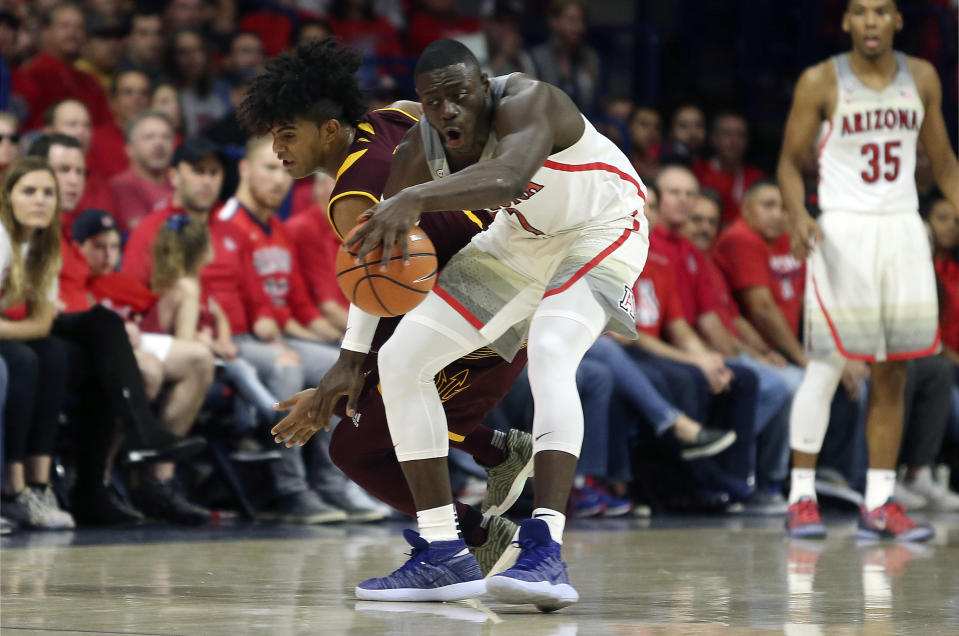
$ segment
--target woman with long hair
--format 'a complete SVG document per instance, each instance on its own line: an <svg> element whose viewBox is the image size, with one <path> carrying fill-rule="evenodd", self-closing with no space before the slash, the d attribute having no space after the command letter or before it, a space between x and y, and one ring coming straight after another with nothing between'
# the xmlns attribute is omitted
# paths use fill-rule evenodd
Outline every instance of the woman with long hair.
<svg viewBox="0 0 959 636"><path fill-rule="evenodd" d="M64 397L67 364L65 344L49 335L57 310L57 280L60 264L59 196L55 174L45 161L34 157L15 161L6 168L0 188L0 312L25 303L22 319L0 318L0 356L12 371L4 414L5 451L4 476L0 506L3 516L25 527L52 529L74 528L72 515L60 509L49 482L59 414Z"/></svg>
<svg viewBox="0 0 959 636"><path fill-rule="evenodd" d="M243 404L251 404L262 419L272 422L277 416L272 406L278 399L260 380L253 365L239 357L233 340L227 315L212 297L204 297L200 284L200 275L203 268L214 259L207 225L184 214L178 214L169 218L159 232L153 247L152 289L159 297L154 313L146 318L145 323L149 328L172 334L175 338L203 342L223 364L223 378L235 386L242 401L238 401L237 420L241 428L250 429L255 426Z"/></svg>

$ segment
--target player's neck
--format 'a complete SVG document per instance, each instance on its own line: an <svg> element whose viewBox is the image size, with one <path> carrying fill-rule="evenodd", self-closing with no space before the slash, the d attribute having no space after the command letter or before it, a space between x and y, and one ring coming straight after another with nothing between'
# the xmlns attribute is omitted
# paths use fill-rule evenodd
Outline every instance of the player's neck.
<svg viewBox="0 0 959 636"><path fill-rule="evenodd" d="M333 143L329 155L329 159L325 164L321 166L322 171L334 178L342 165L349 155L349 151L354 140L356 130L353 126L347 125L341 125L339 133Z"/></svg>
<svg viewBox="0 0 959 636"><path fill-rule="evenodd" d="M850 66L853 72L860 78L891 79L897 71L897 62L893 51L890 50L874 58L870 58L853 49L848 56Z"/></svg>

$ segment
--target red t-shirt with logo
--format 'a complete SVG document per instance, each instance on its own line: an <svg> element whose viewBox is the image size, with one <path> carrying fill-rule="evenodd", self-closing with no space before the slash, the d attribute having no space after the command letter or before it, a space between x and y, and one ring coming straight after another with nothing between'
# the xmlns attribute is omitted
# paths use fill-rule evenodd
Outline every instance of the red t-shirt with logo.
<svg viewBox="0 0 959 636"><path fill-rule="evenodd" d="M636 324L637 330L662 339L664 325L674 320L684 318L678 287L675 268L668 258L656 252L650 252L642 273L634 286Z"/></svg>
<svg viewBox="0 0 959 636"><path fill-rule="evenodd" d="M248 250L253 268L259 278L264 292L270 299L277 320L282 327L292 318L304 326L321 316L308 291L300 270L295 243L287 234L280 219L272 214L265 225L254 217L237 199L233 198L226 203L217 215L221 222L232 225L248 242Z"/></svg>
<svg viewBox="0 0 959 636"><path fill-rule="evenodd" d="M714 291L706 275L706 268L703 255L688 239L662 225L657 225L650 236L650 252L661 254L675 269L675 278L684 318L691 325L695 325L697 318L701 315L717 309L717 302Z"/></svg>
<svg viewBox="0 0 959 636"><path fill-rule="evenodd" d="M782 312L794 334L798 335L801 316L805 277L805 265L793 256L790 250L788 234L783 234L772 244L767 243L760 234L741 219L737 219L732 225L721 233L713 249L714 257L734 293L740 293L752 287L766 287L770 290L777 305Z"/></svg>

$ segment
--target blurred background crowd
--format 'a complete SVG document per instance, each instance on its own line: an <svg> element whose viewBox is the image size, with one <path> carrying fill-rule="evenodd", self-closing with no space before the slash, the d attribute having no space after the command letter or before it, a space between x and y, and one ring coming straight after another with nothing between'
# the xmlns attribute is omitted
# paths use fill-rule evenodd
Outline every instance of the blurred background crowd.
<svg viewBox="0 0 959 636"><path fill-rule="evenodd" d="M335 282L333 259L338 242L325 217L334 174L293 181L272 152L270 138L250 138L233 113L265 60L301 42L333 36L365 54L359 77L372 109L415 96L410 75L417 55L436 38L457 38L471 48L491 76L523 71L563 88L594 123L626 152L651 192L646 210L653 229L651 258L635 289L639 341L601 337L583 362L577 378L586 414L586 439L569 511L581 517L692 510L734 514L782 514L789 463L788 413L806 361L801 343L804 264L791 256L782 199L773 176L793 84L803 67L849 47L839 25L846 0L786 3L769 0L610 0L92 0L73 2L0 1L0 197L2 288L0 299L0 400L4 398L3 524L52 529L153 519L198 525L237 514L295 524L382 520L392 513L344 477L330 460L326 434L299 449L272 445L273 403L317 383L336 358L348 306ZM909 508L958 510L959 414L959 213L942 198L920 147L916 181L940 280L943 352L910 362L898 500ZM821 495L858 506L867 466L864 430L868 367L850 361L835 399L816 482ZM899 2L906 24L896 47L931 61L939 71L952 146L957 147L957 20L954 2ZM500 429L530 429L533 402L524 376L486 422ZM485 472L472 459L453 450L454 483L464 500L481 499ZM809 209L816 211L817 160L812 147L805 169ZM697 442L703 431L736 440L720 454ZM769 328L774 312L782 313L792 333Z"/></svg>

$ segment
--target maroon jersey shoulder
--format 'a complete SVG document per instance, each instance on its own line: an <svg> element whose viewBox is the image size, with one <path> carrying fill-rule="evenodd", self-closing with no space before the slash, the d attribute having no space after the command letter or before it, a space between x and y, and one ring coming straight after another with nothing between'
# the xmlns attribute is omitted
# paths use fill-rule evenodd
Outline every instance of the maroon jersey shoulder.
<svg viewBox="0 0 959 636"><path fill-rule="evenodd" d="M367 113L357 127L355 138L349 149L348 156L337 172L335 184L331 194L330 204L343 196L354 195L366 196L375 202L379 201L386 184L394 151L408 130L417 122L416 118L400 110L388 108L371 111Z"/></svg>

